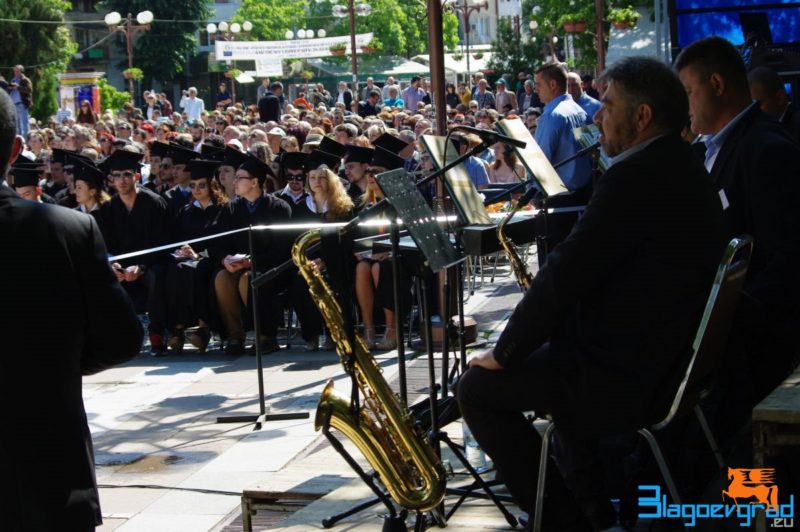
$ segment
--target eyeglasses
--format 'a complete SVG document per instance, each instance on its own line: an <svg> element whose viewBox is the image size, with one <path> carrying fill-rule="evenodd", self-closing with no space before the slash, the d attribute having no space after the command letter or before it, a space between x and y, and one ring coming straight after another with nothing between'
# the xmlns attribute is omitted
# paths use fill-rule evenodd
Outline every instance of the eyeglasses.
<svg viewBox="0 0 800 532"><path fill-rule="evenodd" d="M161 163L160 168L163 169L168 169L172 168L173 165L169 163Z"/></svg>
<svg viewBox="0 0 800 532"><path fill-rule="evenodd" d="M204 190L208 188L208 184L204 182L190 182L189 187L191 189L195 189Z"/></svg>
<svg viewBox="0 0 800 532"><path fill-rule="evenodd" d="M131 180L135 177L135 173L131 171L125 171L123 172L113 172L110 174L112 179L115 180L126 179Z"/></svg>
<svg viewBox="0 0 800 532"><path fill-rule="evenodd" d="M292 181L303 181L303 176L302 174L300 175L287 175L287 180Z"/></svg>

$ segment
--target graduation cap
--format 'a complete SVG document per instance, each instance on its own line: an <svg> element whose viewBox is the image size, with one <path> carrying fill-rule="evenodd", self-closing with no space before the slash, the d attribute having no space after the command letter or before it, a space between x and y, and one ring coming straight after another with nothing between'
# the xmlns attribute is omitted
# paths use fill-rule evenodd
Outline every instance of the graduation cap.
<svg viewBox="0 0 800 532"><path fill-rule="evenodd" d="M405 161L396 154L379 147L374 150L373 158L370 162L371 166L379 167L388 170L392 170L403 167Z"/></svg>
<svg viewBox="0 0 800 532"><path fill-rule="evenodd" d="M224 149L218 149L216 150L205 150L208 152L201 154L203 160L215 161L222 165L225 159L226 154Z"/></svg>
<svg viewBox="0 0 800 532"><path fill-rule="evenodd" d="M279 161L281 166L284 170L288 169L295 170L304 170L306 161L308 157L308 154L301 152L282 152L279 157Z"/></svg>
<svg viewBox="0 0 800 532"><path fill-rule="evenodd" d="M52 151L51 162L59 163L63 165L63 164L67 164L66 159L67 156L77 152L57 148L53 148Z"/></svg>
<svg viewBox="0 0 800 532"><path fill-rule="evenodd" d="M166 157L170 157L169 153L171 148L169 144L158 141L153 141L150 147L150 155L159 157L163 158Z"/></svg>
<svg viewBox="0 0 800 532"><path fill-rule="evenodd" d="M220 167L220 162L211 160L199 159L193 159L188 162L185 169L190 172L192 180L197 179L212 179L216 170Z"/></svg>
<svg viewBox="0 0 800 532"><path fill-rule="evenodd" d="M38 186L40 179L41 172L40 169L42 165L38 163L24 162L17 162L9 169L8 174L11 179L11 183L14 188L29 186Z"/></svg>
<svg viewBox="0 0 800 532"><path fill-rule="evenodd" d="M318 149L316 149L307 156L304 166L305 171L309 172L318 168L323 165L325 165L332 170L336 168L340 162L340 157L327 153Z"/></svg>
<svg viewBox="0 0 800 532"><path fill-rule="evenodd" d="M328 137L323 137L317 149L326 153L339 157L340 159L344 157L348 150L348 147Z"/></svg>
<svg viewBox="0 0 800 532"><path fill-rule="evenodd" d="M222 166L230 166L234 168L238 168L247 160L248 156L245 154L233 148L226 146L224 150L224 156L222 162Z"/></svg>
<svg viewBox="0 0 800 532"><path fill-rule="evenodd" d="M116 170L132 170L136 172L140 170L140 163L143 157L143 154L121 149L117 149L109 156L104 159L101 163L97 165L99 169L107 175Z"/></svg>
<svg viewBox="0 0 800 532"><path fill-rule="evenodd" d="M358 146L348 146L345 163L368 163L372 160L375 150L376 149Z"/></svg>
<svg viewBox="0 0 800 532"><path fill-rule="evenodd" d="M200 147L200 153L202 157L207 158L207 156L219 151L223 151L225 147L220 147L214 146L210 144L202 143Z"/></svg>
<svg viewBox="0 0 800 532"><path fill-rule="evenodd" d="M169 148L169 152L167 156L171 158L174 165L187 164L191 160L199 157L200 154L192 150L186 148L178 144L170 143Z"/></svg>
<svg viewBox="0 0 800 532"><path fill-rule="evenodd" d="M394 154L398 154L409 145L409 144L395 136L388 133L384 133L376 139L373 143L376 148L381 148Z"/></svg>
<svg viewBox="0 0 800 532"><path fill-rule="evenodd" d="M259 183L262 185L268 175L275 177L272 169L264 162L254 156L248 155L245 160L238 168L238 169L247 171L252 176L258 179Z"/></svg>
<svg viewBox="0 0 800 532"><path fill-rule="evenodd" d="M89 184L93 188L98 189L102 189L107 176L89 159L83 156L76 154L68 154L66 158L66 165L72 165L73 178L75 181L82 180Z"/></svg>

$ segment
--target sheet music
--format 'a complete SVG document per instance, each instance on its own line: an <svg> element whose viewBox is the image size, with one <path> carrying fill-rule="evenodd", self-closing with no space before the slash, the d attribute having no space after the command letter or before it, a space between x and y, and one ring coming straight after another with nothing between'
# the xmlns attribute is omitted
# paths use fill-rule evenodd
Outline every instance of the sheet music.
<svg viewBox="0 0 800 532"><path fill-rule="evenodd" d="M461 163L444 174L444 183L464 223L469 224L490 224L491 220L481 197L469 176L465 165ZM437 169L441 168L458 158L458 150L451 144L447 149L447 161L444 161L445 136L423 135L421 139L427 151L430 155Z"/></svg>
<svg viewBox="0 0 800 532"><path fill-rule="evenodd" d="M526 143L526 147L522 149L514 147L518 158L540 186L543 191L549 196L567 192L568 190L552 165L534 139L530 132L521 119L502 119L497 124L498 130L505 135Z"/></svg>

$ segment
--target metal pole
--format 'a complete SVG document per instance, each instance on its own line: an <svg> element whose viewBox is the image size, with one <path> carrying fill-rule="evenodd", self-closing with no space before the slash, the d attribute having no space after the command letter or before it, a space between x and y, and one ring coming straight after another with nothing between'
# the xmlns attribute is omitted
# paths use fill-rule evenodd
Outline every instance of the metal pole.
<svg viewBox="0 0 800 532"><path fill-rule="evenodd" d="M597 75L601 74L605 68L605 50L604 46L605 38L604 20L605 16L604 11L604 0L595 0L596 18L596 35L597 40L596 44L597 52Z"/></svg>
<svg viewBox="0 0 800 532"><path fill-rule="evenodd" d="M126 29L125 29L129 69L133 69L133 35L132 14L128 12L127 18ZM136 102L136 97L134 91L134 87L133 76L129 77L129 89L134 105Z"/></svg>
<svg viewBox="0 0 800 532"><path fill-rule="evenodd" d="M355 15L355 11L354 0L348 0L348 8L350 28L351 56L353 93L353 102L359 102L358 89L358 68L356 50L356 38Z"/></svg>
<svg viewBox="0 0 800 532"><path fill-rule="evenodd" d="M443 20L442 6L440 0L429 0L428 7L429 22L428 29L431 78L432 101L435 112L435 131L437 135L445 135L447 131L447 123L445 91L444 47L442 30Z"/></svg>
<svg viewBox="0 0 800 532"><path fill-rule="evenodd" d="M467 66L467 75L466 77L468 86L470 87L470 91L472 91L471 80L470 57L470 51L469 36L470 32L469 15L469 11L466 5L466 0L465 1L463 14L465 37L466 54Z"/></svg>

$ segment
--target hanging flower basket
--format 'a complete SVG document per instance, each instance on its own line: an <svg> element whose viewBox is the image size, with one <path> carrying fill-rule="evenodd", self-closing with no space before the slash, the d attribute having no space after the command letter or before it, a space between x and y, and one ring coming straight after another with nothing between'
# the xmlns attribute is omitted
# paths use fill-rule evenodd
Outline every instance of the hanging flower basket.
<svg viewBox="0 0 800 532"><path fill-rule="evenodd" d="M479 52L472 55L475 60L478 60L483 59L484 55L483 53Z"/></svg>
<svg viewBox="0 0 800 532"><path fill-rule="evenodd" d="M581 33L586 32L587 28L588 25L586 21L578 21L574 23L574 33Z"/></svg>
<svg viewBox="0 0 800 532"><path fill-rule="evenodd" d="M623 30L632 28L633 26L630 22L626 21L615 21L613 22L612 23L613 27L618 30Z"/></svg>
<svg viewBox="0 0 800 532"><path fill-rule="evenodd" d="M641 15L630 5L623 8L612 8L608 14L608 19L616 29L620 30L627 29L634 27Z"/></svg>
<svg viewBox="0 0 800 532"><path fill-rule="evenodd" d="M372 54L377 53L377 48L367 46L363 46L361 49L364 54Z"/></svg>
<svg viewBox="0 0 800 532"><path fill-rule="evenodd" d="M585 13L581 12L582 13L570 13L562 15L556 22L561 25L566 33L584 33L587 29L587 17Z"/></svg>
<svg viewBox="0 0 800 532"><path fill-rule="evenodd" d="M136 80L141 80L143 77L143 72L140 68L132 67L134 68L129 68L123 71L123 75L124 79L129 80L131 79Z"/></svg>
<svg viewBox="0 0 800 532"><path fill-rule="evenodd" d="M383 45L377 38L373 37L372 39L361 47L363 53L368 54L372 54L377 53L381 51Z"/></svg>
<svg viewBox="0 0 800 532"><path fill-rule="evenodd" d="M346 52L347 45L343 43L337 44L330 46L329 50L332 56L344 56Z"/></svg>

